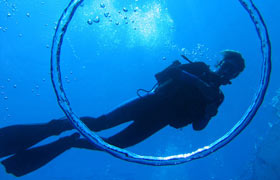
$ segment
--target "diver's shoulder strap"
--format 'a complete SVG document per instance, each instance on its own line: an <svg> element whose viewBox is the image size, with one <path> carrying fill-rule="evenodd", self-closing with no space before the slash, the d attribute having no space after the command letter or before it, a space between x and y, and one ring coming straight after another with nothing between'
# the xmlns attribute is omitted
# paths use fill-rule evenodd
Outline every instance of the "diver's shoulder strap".
<svg viewBox="0 0 280 180"><path fill-rule="evenodd" d="M206 73L208 73L210 70L209 66L203 62L192 62L194 63L185 64L181 65L181 69L190 73L199 77L203 74Z"/></svg>

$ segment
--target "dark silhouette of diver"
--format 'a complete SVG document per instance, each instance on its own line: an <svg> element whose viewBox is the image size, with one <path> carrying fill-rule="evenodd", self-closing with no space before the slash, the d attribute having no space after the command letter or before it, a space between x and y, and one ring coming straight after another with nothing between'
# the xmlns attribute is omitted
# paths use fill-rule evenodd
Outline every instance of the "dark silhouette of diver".
<svg viewBox="0 0 280 180"><path fill-rule="evenodd" d="M191 123L194 130L201 130L205 128L211 118L217 114L218 108L223 101L224 96L219 87L223 85L231 84L231 80L237 77L245 68L244 60L239 52L227 50L223 52L224 58L218 63L216 71L211 71L208 65L202 62L191 62L187 64L182 64L178 61L174 61L169 67L155 75L158 82L157 87L146 95L134 99L122 105L110 112L97 118L87 117L82 117L81 120L92 130L96 132L111 128L126 122L133 121L130 125L120 132L108 138L102 138L108 143L122 148L126 148L134 145L144 140L166 126L169 125L175 128L181 128ZM53 120L45 124L17 125L6 127L0 129L0 157L11 156L1 162L5 167L7 172L20 177L41 167L59 155L72 147L98 150L94 145L84 138L80 138L79 134L75 133L69 136L63 137L51 143L37 147L31 147L46 138L54 135L58 135L65 131L74 129L72 125L66 118ZM188 60L184 55L183 57Z"/></svg>

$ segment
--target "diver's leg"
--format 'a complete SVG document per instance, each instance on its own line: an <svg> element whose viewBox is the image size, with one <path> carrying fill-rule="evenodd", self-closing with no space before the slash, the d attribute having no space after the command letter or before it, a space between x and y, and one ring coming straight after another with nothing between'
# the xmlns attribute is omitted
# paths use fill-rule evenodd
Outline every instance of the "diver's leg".
<svg viewBox="0 0 280 180"><path fill-rule="evenodd" d="M119 106L110 112L106 114L99 117L100 118L95 119L88 117L81 118L82 121L92 130L96 132L111 128L130 121L134 120L134 117L138 114L136 111L139 107L140 109L140 104L143 104L143 100L139 98L135 98L130 101Z"/></svg>
<svg viewBox="0 0 280 180"><path fill-rule="evenodd" d="M150 93L146 95L146 96L134 98L131 100L122 104L110 112L97 118L89 117L81 117L81 120L92 130L96 132L111 128L119 125L126 122L142 118L140 117L148 113L151 113L152 109L156 106L158 106L159 100L159 99L154 93ZM64 126L60 125L62 131L68 130L72 128L72 127L73 126L69 127L70 122L66 119L63 120L63 122L59 122L62 120L53 120L53 124L57 123L64 124L62 125Z"/></svg>
<svg viewBox="0 0 280 180"><path fill-rule="evenodd" d="M17 176L21 176L28 173L33 171L43 166L67 150L73 147L95 150L101 150L86 139L79 139L79 135L76 133L70 136L64 137L56 141L49 144L37 147L22 151L7 159L1 162L5 167L7 172L13 174ZM108 143L119 147L124 148L132 146L144 140L164 127L169 124L168 122L160 119L157 119L153 116L146 116L146 118L141 120L136 120L126 128L120 132L115 135L108 138L102 138Z"/></svg>
<svg viewBox="0 0 280 180"><path fill-rule="evenodd" d="M79 138L79 133L75 133L70 136L68 136L58 139L58 140L48 144L41 146L22 151L6 159L1 162L4 166L7 172L12 174L18 177L22 176L36 170L45 165L52 160L58 156L72 147L74 142Z"/></svg>
<svg viewBox="0 0 280 180"><path fill-rule="evenodd" d="M3 157L13 154L17 153L26 149L49 137L54 135L58 135L63 132L69 130L73 129L73 127L69 120L65 117L64 118L51 120L50 122L46 123L39 124L19 125L14 125L2 128L0 128L0 158ZM85 120L92 120L95 122L99 122L98 118L83 117L80 119Z"/></svg>
<svg viewBox="0 0 280 180"><path fill-rule="evenodd" d="M57 120L53 120L48 123L42 124L20 125L16 125L3 128L0 128L0 157L2 157L16 153L28 148L32 146L46 138L53 135L58 135L63 132L74 128L67 118L62 118ZM81 120L93 130L97 132L106 129L116 126L129 121L137 119L142 113L146 113L145 108L147 109L152 98L152 96L147 96L142 98L137 98L117 108L113 111L109 113L98 118L86 117L82 117Z"/></svg>
<svg viewBox="0 0 280 180"><path fill-rule="evenodd" d="M69 120L65 117L60 119L55 119L47 123L38 124L22 125L14 125L2 128L0 128L0 158L13 154L17 153L32 146L36 144L44 139L54 135L58 135L63 132L69 130L73 129L73 127ZM85 124L89 126L89 128L97 132L106 129L116 126L127 121L131 120L128 115L128 111L123 110L129 105L125 105L112 112L107 115L101 116L99 118L85 117L80 118ZM121 112L125 112L121 116Z"/></svg>
<svg viewBox="0 0 280 180"><path fill-rule="evenodd" d="M121 124L129 121L142 119L142 117L148 114L152 114L154 112L152 112L155 108L159 102L158 98L154 93L150 93L147 95L142 97L138 97L126 102L114 109L114 110L103 116L101 116L106 123L103 124L105 125L104 129L107 129Z"/></svg>
<svg viewBox="0 0 280 180"><path fill-rule="evenodd" d="M168 121L164 119L159 119L153 116L147 116L144 119L135 121L123 130L120 132L108 138L102 138L103 140L112 145L122 148L126 148L137 144L141 142L149 137L161 129L168 125ZM90 142L86 139L78 139L73 145L74 147L86 149L96 150L100 150L99 148L95 146Z"/></svg>
<svg viewBox="0 0 280 180"><path fill-rule="evenodd" d="M2 128L0 128L0 158L9 155L16 153L30 147L48 137L53 135L57 135L61 133L62 131L67 130L72 128L72 126L68 123L63 122L65 121L60 121L54 124L52 120L50 123L39 124L21 125L15 125Z"/></svg>

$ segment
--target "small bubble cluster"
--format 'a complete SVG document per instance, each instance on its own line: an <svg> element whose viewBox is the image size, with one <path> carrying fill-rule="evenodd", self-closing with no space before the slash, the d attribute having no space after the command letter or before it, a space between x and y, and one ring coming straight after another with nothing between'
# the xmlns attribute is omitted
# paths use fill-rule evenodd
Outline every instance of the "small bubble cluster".
<svg viewBox="0 0 280 180"><path fill-rule="evenodd" d="M0 27L0 30L2 30L2 32L5 32L9 29L6 27Z"/></svg>
<svg viewBox="0 0 280 180"><path fill-rule="evenodd" d="M121 18L125 19L124 20L124 24L128 24L129 22L134 23L134 20L130 21L127 15L124 16L121 12L125 12L125 13L129 11L130 10L126 7L123 7L121 11L120 9L118 12L119 15L120 13ZM99 16L94 17L96 18L91 18L87 20L87 22L90 26L91 25L94 23L99 23L101 20ZM107 17L109 22L113 22L113 20L112 20L110 12L106 11L104 11L104 14L103 14L106 19ZM100 3L100 8L106 9L106 5L104 3ZM139 9L139 7L135 7L132 12L137 12ZM120 25L120 22L118 21L114 21L115 26L116 25ZM136 29L135 27L134 29Z"/></svg>
<svg viewBox="0 0 280 180"><path fill-rule="evenodd" d="M99 16L97 16L93 19L88 19L87 22L89 25L92 25L94 21L94 23L99 23L100 21L100 20Z"/></svg>

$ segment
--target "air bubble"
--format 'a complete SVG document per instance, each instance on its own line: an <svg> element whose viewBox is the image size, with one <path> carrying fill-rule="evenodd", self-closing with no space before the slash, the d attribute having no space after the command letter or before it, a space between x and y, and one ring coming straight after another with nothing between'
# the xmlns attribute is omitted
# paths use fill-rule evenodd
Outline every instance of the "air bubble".
<svg viewBox="0 0 280 180"><path fill-rule="evenodd" d="M11 17L11 13L9 12L7 15L7 17Z"/></svg>
<svg viewBox="0 0 280 180"><path fill-rule="evenodd" d="M3 98L6 100L9 98L6 96Z"/></svg>
<svg viewBox="0 0 280 180"><path fill-rule="evenodd" d="M87 22L89 25L92 25L93 23L91 19L88 19Z"/></svg>
<svg viewBox="0 0 280 180"><path fill-rule="evenodd" d="M117 25L119 25L119 22L114 23Z"/></svg>
<svg viewBox="0 0 280 180"><path fill-rule="evenodd" d="M17 85L15 84L12 86L15 88L17 88Z"/></svg>
<svg viewBox="0 0 280 180"><path fill-rule="evenodd" d="M123 9L124 12L128 12L128 10L125 6Z"/></svg>
<svg viewBox="0 0 280 180"><path fill-rule="evenodd" d="M105 4L104 3L100 3L100 6L101 8L105 8Z"/></svg>
<svg viewBox="0 0 280 180"><path fill-rule="evenodd" d="M6 27L2 28L1 28L3 32L5 32L9 29Z"/></svg>
<svg viewBox="0 0 280 180"><path fill-rule="evenodd" d="M30 17L30 13L26 13L26 16L29 17Z"/></svg>
<svg viewBox="0 0 280 180"><path fill-rule="evenodd" d="M162 60L166 60L166 57L162 57Z"/></svg>
<svg viewBox="0 0 280 180"><path fill-rule="evenodd" d="M94 20L93 18L93 22L98 23L100 22L100 20L99 16L96 16Z"/></svg>
<svg viewBox="0 0 280 180"><path fill-rule="evenodd" d="M109 12L105 12L104 15L105 17L109 17Z"/></svg>
<svg viewBox="0 0 280 180"><path fill-rule="evenodd" d="M134 8L134 12L136 12L140 9L137 7L136 7Z"/></svg>
<svg viewBox="0 0 280 180"><path fill-rule="evenodd" d="M127 19L127 16L124 16L124 19Z"/></svg>

